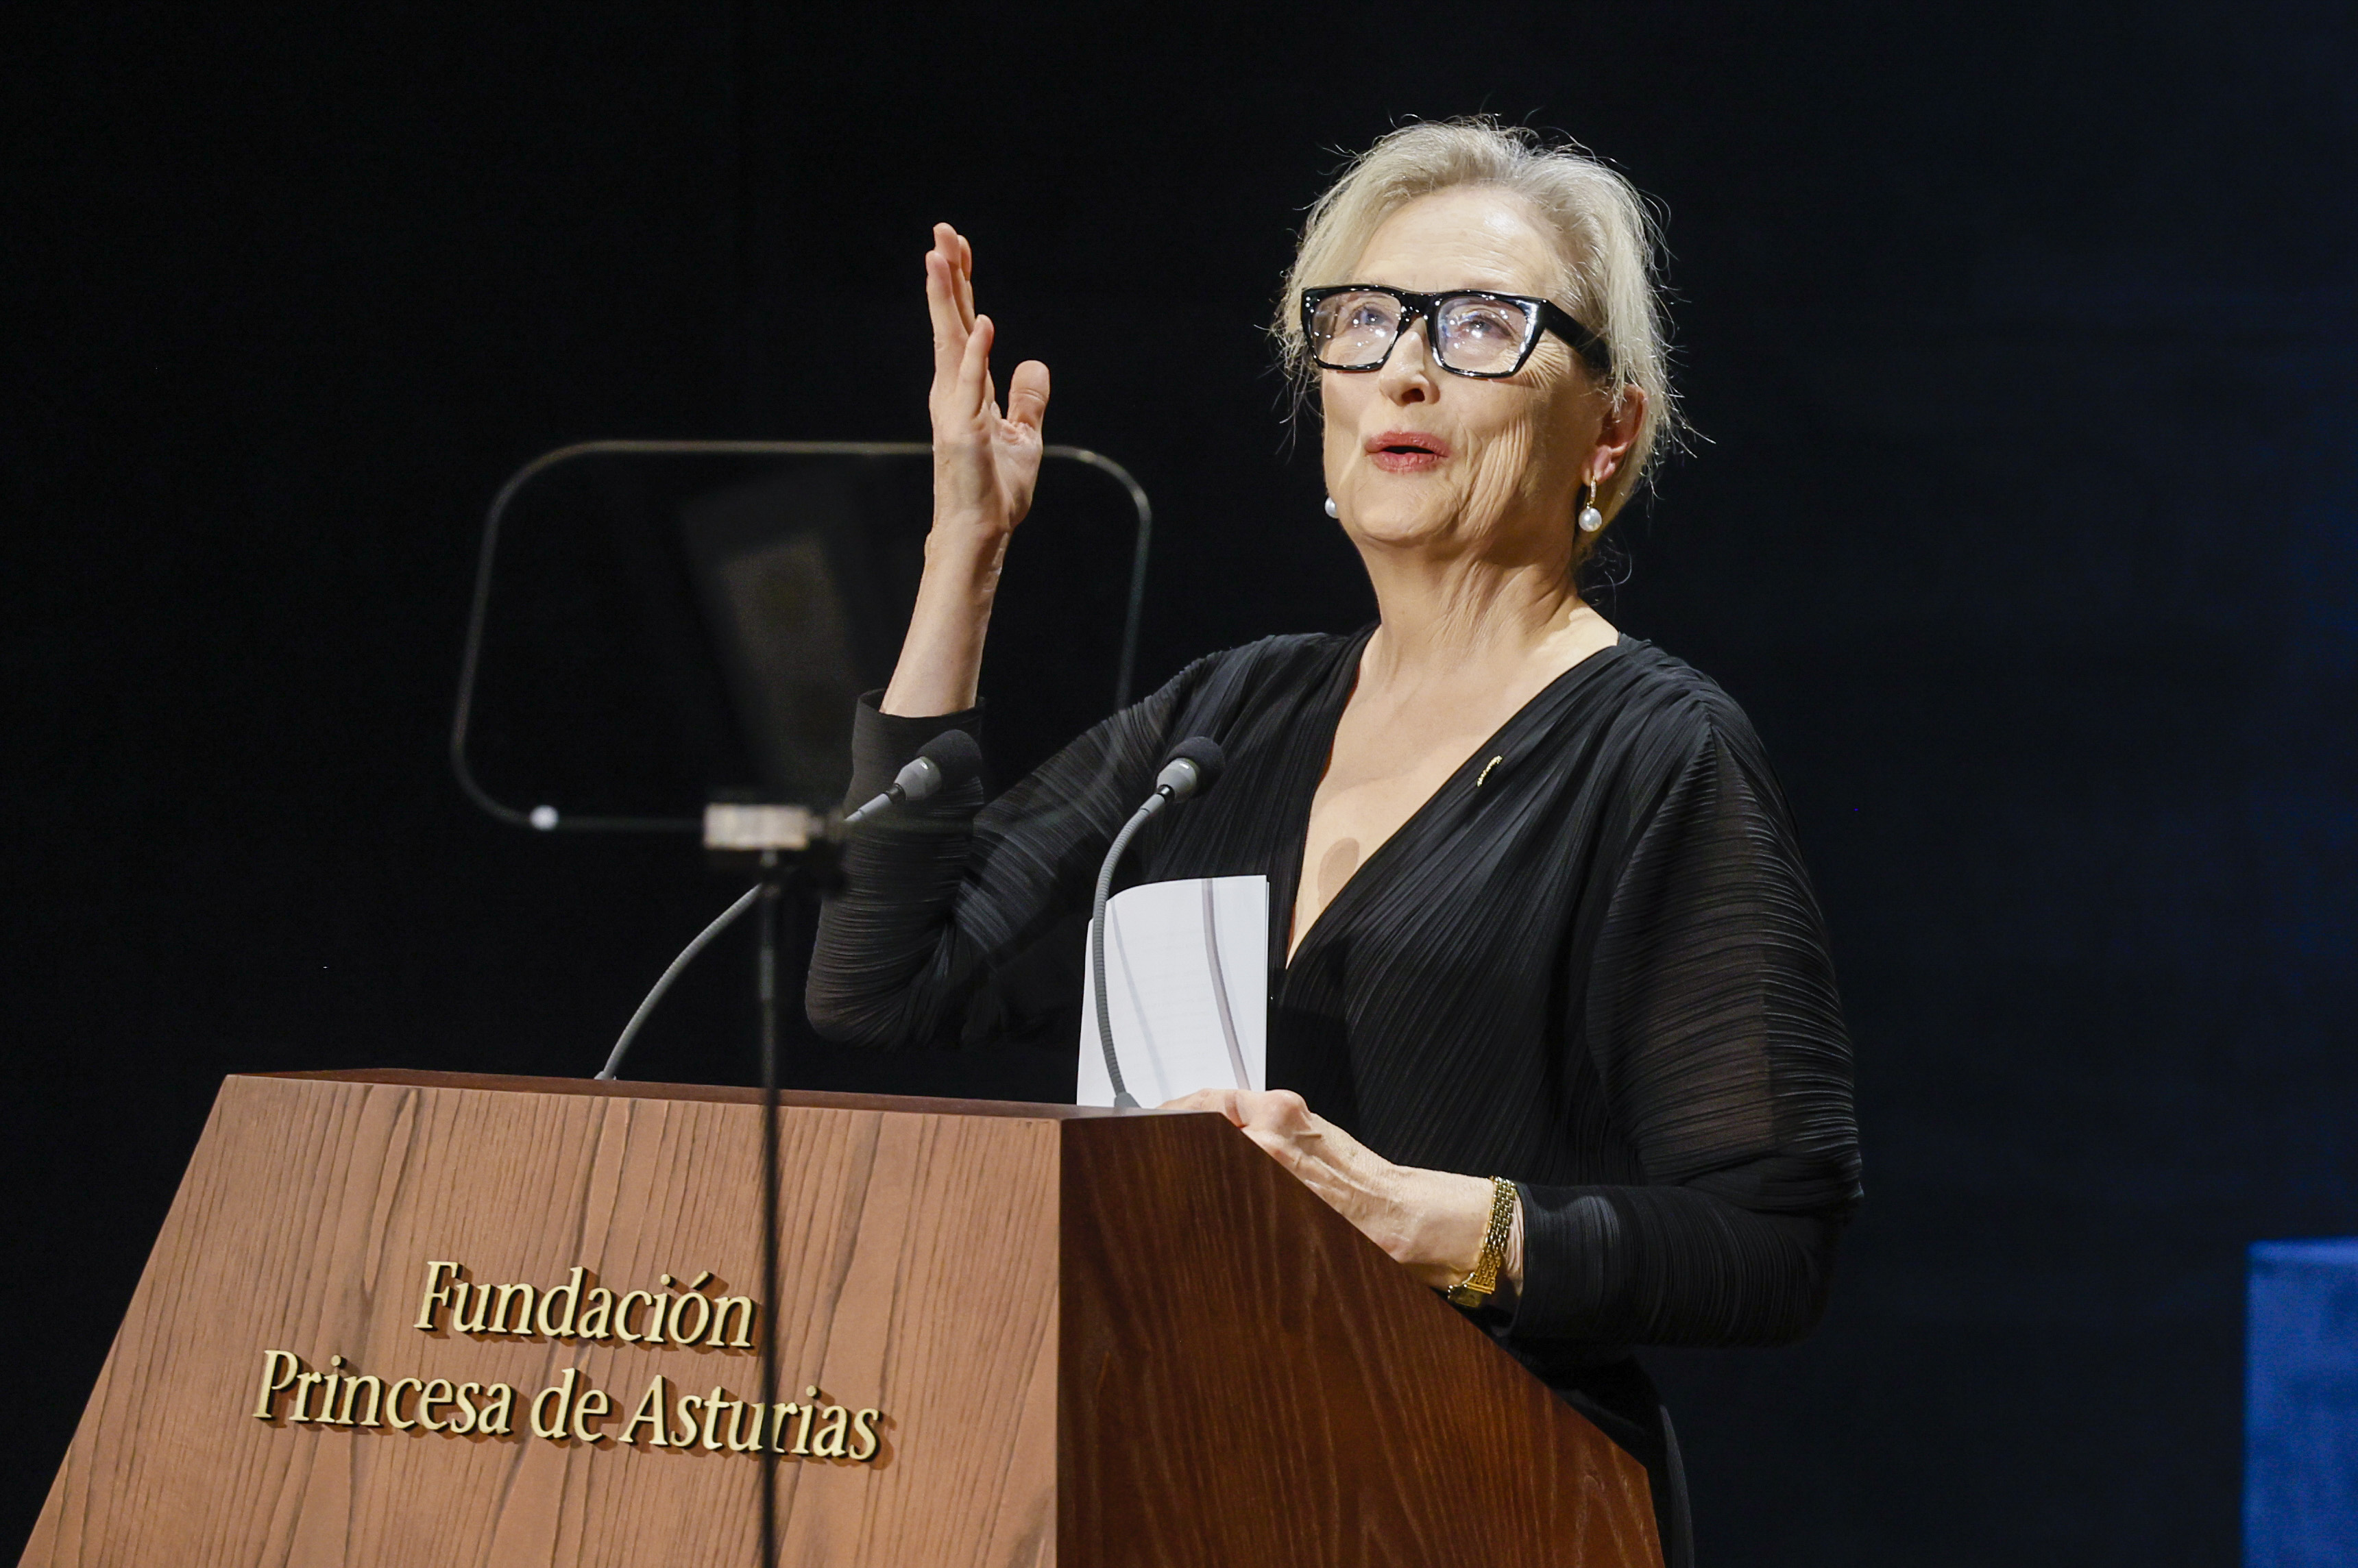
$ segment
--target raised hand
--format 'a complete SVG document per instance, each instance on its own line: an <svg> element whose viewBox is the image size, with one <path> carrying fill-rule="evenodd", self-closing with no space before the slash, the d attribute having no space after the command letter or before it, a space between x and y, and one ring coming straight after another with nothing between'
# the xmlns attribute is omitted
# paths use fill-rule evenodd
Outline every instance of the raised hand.
<svg viewBox="0 0 2358 1568"><path fill-rule="evenodd" d="M925 262L936 371L928 401L933 430L935 511L917 600L896 669L883 698L882 712L911 717L950 714L973 707L990 616L1008 540L1030 508L1043 455L1042 422L1050 392L1048 369L1039 362L1024 362L1015 371L1002 412L989 365L995 327L974 310L971 245L948 224L939 224Z"/></svg>
<svg viewBox="0 0 2358 1568"><path fill-rule="evenodd" d="M936 528L974 529L1003 538L1030 509L1043 451L1043 420L1050 392L1049 370L1038 361L1025 361L1015 369L1004 411L999 405L989 361L995 337L994 322L974 309L972 246L949 224L935 225L933 248L925 254L926 291L935 353L935 371L929 400L933 436Z"/></svg>

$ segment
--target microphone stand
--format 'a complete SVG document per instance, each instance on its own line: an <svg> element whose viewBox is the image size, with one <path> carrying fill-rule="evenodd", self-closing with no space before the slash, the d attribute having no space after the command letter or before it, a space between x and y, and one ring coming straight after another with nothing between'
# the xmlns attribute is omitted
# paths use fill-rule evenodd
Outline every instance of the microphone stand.
<svg viewBox="0 0 2358 1568"><path fill-rule="evenodd" d="M780 999L782 953L792 950L794 900L806 880L826 890L837 882L833 846L823 819L799 806L716 805L708 808L704 835L708 849L732 864L749 858L758 866L758 880L681 952L634 1013L598 1078L613 1080L639 1030L668 988L697 955L749 908L756 913L757 1053L763 1116L760 1190L759 1302L763 1303L758 1357L759 1562L762 1568L775 1568L781 1545L778 1504L779 1455L774 1429L780 1378L775 1315L781 1277L777 1235L782 1207Z"/></svg>
<svg viewBox="0 0 2358 1568"><path fill-rule="evenodd" d="M1128 1088L1120 1064L1112 1029L1106 946L1112 882L1123 855L1140 830L1168 805L1208 790L1225 765L1220 747L1207 737L1196 736L1179 743L1158 775L1154 790L1117 832L1099 869L1094 890L1089 942L1097 1027L1116 1108L1139 1108L1139 1102ZM1210 955L1217 985L1218 954Z"/></svg>
<svg viewBox="0 0 2358 1568"><path fill-rule="evenodd" d="M762 852L758 905L759 1067L763 1098L760 1281L767 1320L760 1338L759 1392L763 1419L754 1424L760 1445L759 1568L776 1568L778 1549L777 1488L779 1458L775 1438L778 1382L776 1304L779 1299L778 1230L781 1206L780 1083L778 1054L778 972L784 884L793 875L791 868L783 873L775 849Z"/></svg>
<svg viewBox="0 0 2358 1568"><path fill-rule="evenodd" d="M1090 948L1096 1022L1116 1108L1138 1108L1139 1102L1126 1086L1114 1043L1110 1011L1106 947L1111 883L1121 858L1137 832L1172 798L1168 792L1159 787L1120 829L1102 862L1094 891Z"/></svg>

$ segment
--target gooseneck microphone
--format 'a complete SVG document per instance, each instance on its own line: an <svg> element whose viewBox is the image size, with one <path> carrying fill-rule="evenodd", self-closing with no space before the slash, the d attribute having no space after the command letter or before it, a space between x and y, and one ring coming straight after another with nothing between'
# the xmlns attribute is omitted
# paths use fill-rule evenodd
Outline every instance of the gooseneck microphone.
<svg viewBox="0 0 2358 1568"><path fill-rule="evenodd" d="M1100 868L1095 887L1091 931L1091 959L1097 1026L1117 1108L1137 1108L1139 1102L1128 1092L1118 1059L1112 1033L1105 948L1108 902L1119 862L1137 832L1168 804L1208 792L1225 764L1219 745L1206 737L1193 737L1176 745L1156 780L1154 791L1137 809L1115 837Z"/></svg>
<svg viewBox="0 0 2358 1568"><path fill-rule="evenodd" d="M901 769L892 784L843 817L843 827L849 827L889 807L925 801L946 788L968 783L980 775L982 758L979 747L971 735L963 730L951 730L927 741L913 761Z"/></svg>
<svg viewBox="0 0 2358 1568"><path fill-rule="evenodd" d="M911 762L901 770L892 785L842 819L847 828L881 811L905 804L925 801L945 789L978 779L983 760L977 741L964 730L948 730L928 741ZM597 1078L613 1081L639 1032L669 988L696 957L746 911L755 906L768 882L749 889L692 940L665 970L627 1022Z"/></svg>

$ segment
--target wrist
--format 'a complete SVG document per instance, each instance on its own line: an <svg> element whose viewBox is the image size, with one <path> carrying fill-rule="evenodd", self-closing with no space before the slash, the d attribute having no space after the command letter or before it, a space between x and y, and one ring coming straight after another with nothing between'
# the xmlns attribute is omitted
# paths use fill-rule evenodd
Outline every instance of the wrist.
<svg viewBox="0 0 2358 1568"><path fill-rule="evenodd" d="M975 705L979 669L1004 549L1004 535L994 539L979 529L937 524L925 542L924 571L901 654L881 707L887 715L921 717L961 711Z"/></svg>
<svg viewBox="0 0 2358 1568"><path fill-rule="evenodd" d="M982 514L962 510L936 510L925 538L925 557L929 568L938 561L944 565L968 564L984 566L994 572L1002 557L1012 529Z"/></svg>
<svg viewBox="0 0 2358 1568"><path fill-rule="evenodd" d="M1404 1170L1400 1198L1400 1243L1393 1255L1425 1283L1444 1288L1466 1277L1479 1260L1493 1204L1494 1187L1488 1179L1434 1171Z"/></svg>
<svg viewBox="0 0 2358 1568"><path fill-rule="evenodd" d="M1499 1298L1501 1291L1509 1301L1517 1293L1516 1268L1512 1262L1516 1222L1520 1211L1520 1189L1503 1177L1489 1179L1490 1204L1483 1238L1473 1267L1444 1289L1451 1303L1466 1309L1487 1306Z"/></svg>

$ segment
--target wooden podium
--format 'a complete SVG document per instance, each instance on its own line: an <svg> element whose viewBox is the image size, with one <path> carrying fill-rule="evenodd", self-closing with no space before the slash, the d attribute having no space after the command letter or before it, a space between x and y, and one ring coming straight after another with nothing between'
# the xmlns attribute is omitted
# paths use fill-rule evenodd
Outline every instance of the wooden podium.
<svg viewBox="0 0 2358 1568"><path fill-rule="evenodd" d="M790 1564L1338 1565L1475 1563L1659 1564L1643 1469L1217 1116L797 1093L783 1109L778 1301L759 1298L760 1096L730 1088L374 1072L228 1078L23 1559L25 1564L237 1565L755 1564L762 1444L777 1451L780 1562ZM762 1400L757 1343L776 1336L776 1398Z"/></svg>

